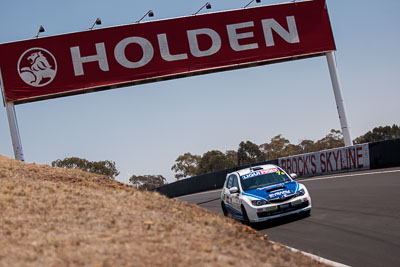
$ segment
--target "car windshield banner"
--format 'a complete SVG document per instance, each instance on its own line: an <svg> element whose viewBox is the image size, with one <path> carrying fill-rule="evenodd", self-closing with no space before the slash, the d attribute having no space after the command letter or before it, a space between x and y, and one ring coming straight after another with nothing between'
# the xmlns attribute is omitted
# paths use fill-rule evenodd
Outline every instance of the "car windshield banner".
<svg viewBox="0 0 400 267"><path fill-rule="evenodd" d="M109 89L143 83L252 66L322 55L327 52L335 50L335 45L328 14L324 0L313 0L220 12L105 28L9 43L0 44L0 69L2 77L5 101L17 104L63 96Z"/></svg>

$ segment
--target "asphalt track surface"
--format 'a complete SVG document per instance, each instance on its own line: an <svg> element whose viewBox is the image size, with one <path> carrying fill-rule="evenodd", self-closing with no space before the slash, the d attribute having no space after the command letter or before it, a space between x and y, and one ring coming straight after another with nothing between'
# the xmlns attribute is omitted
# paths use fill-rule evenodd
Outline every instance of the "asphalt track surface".
<svg viewBox="0 0 400 267"><path fill-rule="evenodd" d="M253 227L263 233L268 235L271 240L336 262L352 266L400 266L400 168L385 169L314 177L298 181L306 185L312 197L312 213L310 217L290 216L258 224ZM222 211L220 207L220 190L179 197L180 200L193 203L222 215Z"/></svg>

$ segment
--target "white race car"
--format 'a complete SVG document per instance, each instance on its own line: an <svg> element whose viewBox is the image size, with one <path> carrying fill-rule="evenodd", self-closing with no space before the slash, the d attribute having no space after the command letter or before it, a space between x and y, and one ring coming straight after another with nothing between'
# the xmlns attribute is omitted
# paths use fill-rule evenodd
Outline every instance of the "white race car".
<svg viewBox="0 0 400 267"><path fill-rule="evenodd" d="M297 213L302 213L307 216L311 214L311 198L305 186L293 180L292 177L296 179L296 174L289 175L279 167L275 165L268 164L244 169L227 174L227 177L221 193L221 204L224 215L243 221L248 224L256 222L266 221L270 219Z"/></svg>

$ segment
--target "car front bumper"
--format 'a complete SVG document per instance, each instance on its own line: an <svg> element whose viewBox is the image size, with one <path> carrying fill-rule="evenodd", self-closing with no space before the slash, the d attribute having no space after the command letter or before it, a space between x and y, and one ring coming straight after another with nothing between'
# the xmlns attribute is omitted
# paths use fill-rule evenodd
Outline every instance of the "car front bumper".
<svg viewBox="0 0 400 267"><path fill-rule="evenodd" d="M265 221L276 218L285 216L299 213L304 212L311 210L312 205L311 204L311 198L308 196L304 196L293 199L289 202L285 202L273 205L264 206L260 207L247 207L246 210L250 222L260 222Z"/></svg>

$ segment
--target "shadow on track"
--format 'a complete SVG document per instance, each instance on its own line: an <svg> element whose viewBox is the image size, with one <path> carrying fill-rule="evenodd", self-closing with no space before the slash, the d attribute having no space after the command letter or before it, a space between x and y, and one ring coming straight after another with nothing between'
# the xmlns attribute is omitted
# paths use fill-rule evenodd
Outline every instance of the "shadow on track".
<svg viewBox="0 0 400 267"><path fill-rule="evenodd" d="M278 218L273 219L263 222L252 224L251 227L256 230L259 231L279 226L291 223L310 217L312 215L304 214L292 214L294 215L290 215Z"/></svg>

